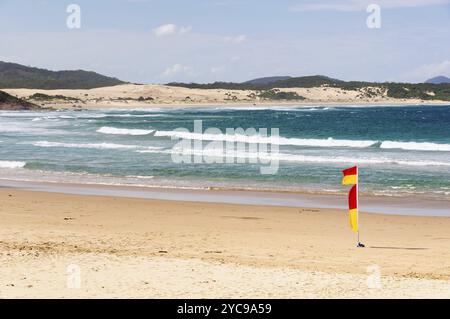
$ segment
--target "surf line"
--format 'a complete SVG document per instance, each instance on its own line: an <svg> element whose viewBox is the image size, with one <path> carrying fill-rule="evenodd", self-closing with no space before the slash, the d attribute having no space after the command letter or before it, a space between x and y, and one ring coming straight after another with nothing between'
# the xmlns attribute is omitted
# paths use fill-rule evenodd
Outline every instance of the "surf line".
<svg viewBox="0 0 450 319"><path fill-rule="evenodd" d="M220 128L210 127L203 131L203 120L194 120L194 129L192 133L187 128L178 128L174 130L179 134L170 136L172 140L179 141L172 147L171 157L173 162L179 164L247 164L261 164L260 173L264 175L273 175L277 173L279 168L279 128L271 128L269 137L267 128L259 128L258 130L254 128L226 128L225 136ZM202 136L209 136L205 140L210 141L205 144ZM211 136L222 137L211 140Z"/></svg>

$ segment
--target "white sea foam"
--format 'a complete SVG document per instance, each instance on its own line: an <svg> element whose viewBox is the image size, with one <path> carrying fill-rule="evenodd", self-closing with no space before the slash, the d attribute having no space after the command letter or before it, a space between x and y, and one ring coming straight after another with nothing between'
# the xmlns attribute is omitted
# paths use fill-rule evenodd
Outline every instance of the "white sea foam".
<svg viewBox="0 0 450 319"><path fill-rule="evenodd" d="M129 175L125 177L128 178L143 179L154 179L154 176L149 176L133 175Z"/></svg>
<svg viewBox="0 0 450 319"><path fill-rule="evenodd" d="M99 133L117 135L132 135L136 136L143 135L147 135L151 134L155 132L154 130L132 129L128 129L109 127L102 127L96 131Z"/></svg>
<svg viewBox="0 0 450 319"><path fill-rule="evenodd" d="M36 122L40 121L47 120L54 122L59 121L61 119L65 119L72 118L74 117L64 116L44 116L40 117L36 117L31 120L32 122Z"/></svg>
<svg viewBox="0 0 450 319"><path fill-rule="evenodd" d="M153 117L159 117L168 116L164 114L110 114L106 116L115 117L123 117L127 118L132 117L140 118Z"/></svg>
<svg viewBox="0 0 450 319"><path fill-rule="evenodd" d="M126 129L110 127L103 127L96 131L103 134L124 135L148 135L153 134L158 137L166 137L184 139L212 141L237 142L246 143L259 143L283 145L310 147L336 147L365 148L378 146L383 149L399 149L417 151L450 151L450 144L443 144L427 142L402 142L392 141L360 140L335 139L331 137L324 139L313 138L309 139L303 138L278 137L270 136L250 135L233 134L235 135L223 134L206 134L174 130L172 131L162 131L135 129Z"/></svg>
<svg viewBox="0 0 450 319"><path fill-rule="evenodd" d="M243 135L209 134L205 134L177 131L156 131L155 136L166 137L175 137L185 139L212 141L225 141L251 143L261 143L296 146L317 147L339 147L362 148L374 147L379 144L381 149L397 149L423 151L450 151L450 144L444 144L425 142L405 142L385 141L381 142L376 140L352 140L328 138L326 139L311 139L293 138L281 137L277 138L270 136L265 137L257 135L251 136Z"/></svg>
<svg viewBox="0 0 450 319"><path fill-rule="evenodd" d="M237 134L233 135L221 134L205 134L177 131L156 131L155 136L162 137L175 137L185 139L197 140L216 141L238 142L247 143L260 143L297 146L320 147L345 147L364 148L372 146L378 143L378 141L366 140L343 140L330 138L326 139L309 139L293 138L255 135L251 136Z"/></svg>
<svg viewBox="0 0 450 319"><path fill-rule="evenodd" d="M21 124L17 124L13 122L9 123L1 123L0 126L0 132L3 133L9 133L18 132L27 131L25 126Z"/></svg>
<svg viewBox="0 0 450 319"><path fill-rule="evenodd" d="M387 158L366 158L344 157L320 156L308 156L298 155L284 154L280 154L279 160L284 161L306 162L317 163L324 163L361 164L381 164L409 166L443 166L450 167L450 163L448 162L428 161L430 160L418 161L412 161L395 159Z"/></svg>
<svg viewBox="0 0 450 319"><path fill-rule="evenodd" d="M40 116L44 113L40 112L32 112L14 111L2 111L4 112L0 112L0 117L8 117L6 118L13 117L24 118L31 117L35 117Z"/></svg>
<svg viewBox="0 0 450 319"><path fill-rule="evenodd" d="M132 145L109 143L67 143L44 141L36 141L29 144L40 147L51 147L72 148L76 148L99 149L109 149L136 150L140 149L142 151L147 151L149 152L163 149L160 147L152 146Z"/></svg>
<svg viewBox="0 0 450 319"><path fill-rule="evenodd" d="M74 119L77 117L66 115L62 115L57 118L64 119Z"/></svg>
<svg viewBox="0 0 450 319"><path fill-rule="evenodd" d="M388 165L415 166L441 166L450 167L450 162L443 162L426 160L420 161L413 161L388 158L361 158L338 156L317 156L282 153L250 152L240 152L232 151L228 153L226 150L219 149L209 149L197 150L189 148L175 148L171 150L161 150L156 149L148 150L138 150L137 153L144 153L177 154L210 157L220 157L225 159L228 156L234 158L257 159L265 161L274 161L274 160L291 162L312 163L336 163L349 164Z"/></svg>
<svg viewBox="0 0 450 319"><path fill-rule="evenodd" d="M450 144L444 144L424 142L403 142L389 141L385 141L381 143L380 148L385 149L400 149L407 150L428 151L450 151Z"/></svg>
<svg viewBox="0 0 450 319"><path fill-rule="evenodd" d="M133 145L126 145L110 143L63 143L57 142L41 141L37 141L39 142L35 142L31 143L32 145L42 147L53 147L76 148L80 148L101 149L135 149L139 148L139 146Z"/></svg>
<svg viewBox="0 0 450 319"><path fill-rule="evenodd" d="M18 168L23 168L26 164L26 162L12 161L0 161L0 168L7 168L11 169Z"/></svg>
<svg viewBox="0 0 450 319"><path fill-rule="evenodd" d="M420 161L416 161L402 160L390 158L363 158L347 157L339 156L335 157L331 156L308 156L289 154L280 154L279 160L301 162L321 163L325 163L360 164L380 164L410 166L443 166L450 167L450 162L442 162L426 160Z"/></svg>
<svg viewBox="0 0 450 319"><path fill-rule="evenodd" d="M48 135L64 135L71 133L60 126L66 124L62 121L54 120L50 123L45 122L38 120L32 121L37 117L32 117L26 120L22 119L4 119L0 118L0 133L12 133L25 134Z"/></svg>

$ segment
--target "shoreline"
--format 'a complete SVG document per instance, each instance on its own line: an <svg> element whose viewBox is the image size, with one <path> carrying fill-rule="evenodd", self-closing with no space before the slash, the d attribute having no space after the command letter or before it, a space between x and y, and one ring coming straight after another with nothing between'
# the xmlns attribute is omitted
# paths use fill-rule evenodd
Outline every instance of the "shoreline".
<svg viewBox="0 0 450 319"><path fill-rule="evenodd" d="M372 102L368 101L350 101L346 102L332 101L325 101L321 102L315 101L311 102L305 101L299 101L295 102L283 101L276 102L272 101L252 103L253 102L245 103L240 102L234 103L201 103L197 104L193 103L141 104L136 103L131 105L117 104L112 104L107 106L96 104L86 105L80 110L134 110L157 109L159 108L167 110L174 109L183 109L196 108L200 109L217 108L232 109L236 108L255 109L269 109L282 107L285 108L304 108L333 107L337 107L337 106L345 108L358 107L380 107L433 106L450 106L450 101L414 101L402 100L400 101L376 101ZM71 109L70 107L65 106L58 109ZM58 108L58 104L49 106Z"/></svg>
<svg viewBox="0 0 450 319"><path fill-rule="evenodd" d="M355 248L355 235L349 228L346 210L278 207L153 200L132 198L74 195L0 188L0 217L3 223L0 231L1 297L62 298L140 297L145 298L243 297L330 298L344 297L377 298L383 297L430 298L449 297L450 272L448 267L450 238L443 236L450 226L450 218L361 214L362 241L367 245L365 249ZM68 286L68 269L78 269L80 273L80 286L75 289ZM374 287L368 282L375 269L380 275L380 285Z"/></svg>
<svg viewBox="0 0 450 319"><path fill-rule="evenodd" d="M191 104L187 103L165 104L140 104L138 103L129 105L121 104L113 104L109 105L97 104L92 104L84 105L80 108L73 108L72 106L57 104L48 104L44 105L50 109L34 110L29 111L63 111L67 110L82 111L99 111L122 110L150 110L159 109L166 110L189 109L208 109L212 108L235 109L244 108L249 110L287 108L305 108L336 107L348 108L357 107L409 107L426 106L450 106L450 102L445 101L421 102L402 101L396 102L386 102L382 101L378 102L331 102L327 101L321 102L282 102L252 103L215 103Z"/></svg>
<svg viewBox="0 0 450 319"><path fill-rule="evenodd" d="M0 179L0 188L8 188L31 191L78 195L85 196L101 196L170 201L180 201L196 203L208 203L225 204L248 205L257 206L262 204L275 207L339 209L346 210L346 193L338 194L312 193L292 191L258 190L217 188L213 189L167 188L155 186L116 185L51 182L43 182ZM367 213L384 214L388 211L389 215L414 216L450 217L448 209L450 202L445 199L418 198L417 196L405 197L397 197L381 195L377 196L361 194L361 211Z"/></svg>
<svg viewBox="0 0 450 319"><path fill-rule="evenodd" d="M41 112L64 111L117 111L121 110L126 111L140 111L160 109L166 111L182 109L205 109L220 108L234 110L232 109L256 110L285 108L289 109L302 108L311 108L330 107L353 108L388 107L407 107L430 106L450 106L450 101L411 101L406 100L402 101L387 101L367 102L363 101L341 102L337 101L307 102L302 101L294 102L283 101L275 102L271 101L254 103L201 103L197 104L187 103L160 104L136 103L125 104L121 103L104 105L105 104L84 104L82 107L76 108L71 105L66 105L59 103L53 103L45 104L42 109L24 110L16 110L0 109L0 111L23 112Z"/></svg>

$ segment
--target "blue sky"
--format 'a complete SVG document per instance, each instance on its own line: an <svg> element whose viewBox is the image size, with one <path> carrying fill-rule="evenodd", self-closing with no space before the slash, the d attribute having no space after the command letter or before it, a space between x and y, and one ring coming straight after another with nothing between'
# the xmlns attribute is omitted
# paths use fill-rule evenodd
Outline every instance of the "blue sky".
<svg viewBox="0 0 450 319"><path fill-rule="evenodd" d="M281 75L295 76L321 74L346 80L391 81L419 82L439 74L450 76L450 0L277 0L24 0L0 0L0 60L57 70L64 69L86 69L117 77L127 81L143 83L165 83L171 81L200 82L223 81L243 81L260 76ZM373 3L381 6L381 29L371 29L366 26L367 6ZM73 3L81 7L81 29L70 29L66 27L67 6Z"/></svg>

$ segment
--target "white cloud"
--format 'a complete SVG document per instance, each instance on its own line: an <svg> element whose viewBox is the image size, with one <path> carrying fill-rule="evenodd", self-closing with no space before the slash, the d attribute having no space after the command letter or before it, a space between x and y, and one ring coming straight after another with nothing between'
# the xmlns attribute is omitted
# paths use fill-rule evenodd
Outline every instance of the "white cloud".
<svg viewBox="0 0 450 319"><path fill-rule="evenodd" d="M168 36L171 35L178 34L182 35L188 33L192 30L192 26L184 26L180 27L174 24L166 24L157 27L153 29L153 33L158 37Z"/></svg>
<svg viewBox="0 0 450 319"><path fill-rule="evenodd" d="M187 66L185 66L181 64L174 64L166 69L162 74L163 77L171 77L185 73L189 73L191 72L191 68Z"/></svg>
<svg viewBox="0 0 450 319"><path fill-rule="evenodd" d="M410 7L418 7L450 4L450 0L332 0L312 1L310 0L303 3L291 6L291 11L359 11L366 10L367 6L374 3L379 5L382 9L386 8L386 9Z"/></svg>
<svg viewBox="0 0 450 319"><path fill-rule="evenodd" d="M162 25L154 29L153 30L154 34L159 37L169 35L175 34L177 31L177 26L173 24L164 24L166 25Z"/></svg>
<svg viewBox="0 0 450 319"><path fill-rule="evenodd" d="M224 37L224 41L228 43L232 43L239 44L245 42L247 40L247 36L245 35L238 35L236 36L228 36Z"/></svg>

